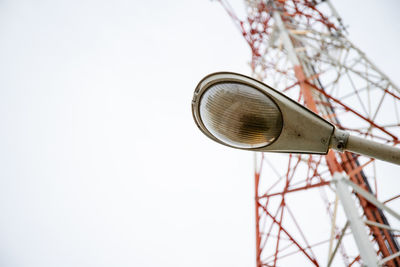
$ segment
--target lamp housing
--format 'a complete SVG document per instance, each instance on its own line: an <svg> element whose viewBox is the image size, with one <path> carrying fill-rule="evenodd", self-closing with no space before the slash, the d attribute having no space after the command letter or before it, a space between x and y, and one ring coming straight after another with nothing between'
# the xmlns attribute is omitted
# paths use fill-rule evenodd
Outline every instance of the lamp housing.
<svg viewBox="0 0 400 267"><path fill-rule="evenodd" d="M197 125L204 134L213 140L224 145L235 148L255 151L318 154L326 154L329 149L330 141L335 129L332 124L306 108L267 85L257 80L247 76L230 72L219 72L208 75L200 81L195 90L192 102L192 114Z"/></svg>

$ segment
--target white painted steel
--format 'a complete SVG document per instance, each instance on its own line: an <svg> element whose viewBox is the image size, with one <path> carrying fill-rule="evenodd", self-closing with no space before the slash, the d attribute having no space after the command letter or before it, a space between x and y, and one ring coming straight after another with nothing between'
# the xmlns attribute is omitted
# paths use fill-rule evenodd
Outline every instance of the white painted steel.
<svg viewBox="0 0 400 267"><path fill-rule="evenodd" d="M379 266L381 266L385 263L395 258L400 256L400 252L398 252L394 254L383 259L378 262Z"/></svg>
<svg viewBox="0 0 400 267"><path fill-rule="evenodd" d="M349 225L349 221L347 221L342 231L338 241L337 242L334 249L332 253L329 254L329 257L327 267L330 267L336 254L339 247L347 229Z"/></svg>
<svg viewBox="0 0 400 267"><path fill-rule="evenodd" d="M351 193L348 188L348 184L344 181L347 180L344 175L340 173L336 172L334 175L334 182L336 186L336 190L343 207L346 216L350 223L350 227L352 231L355 241L360 253L361 258L365 266L372 267L378 267L378 262L377 255L370 240L365 228L363 221L358 213L354 200Z"/></svg>
<svg viewBox="0 0 400 267"><path fill-rule="evenodd" d="M399 220L400 220L400 214L399 214L395 211L376 199L375 196L361 188L361 187L355 184L349 180L345 178L344 182L351 186L354 191L361 195L368 201L377 207L382 210L384 210Z"/></svg>
<svg viewBox="0 0 400 267"><path fill-rule="evenodd" d="M278 26L280 35L282 39L284 46L288 53L289 58L292 63L293 64L299 66L300 62L297 56L292 42L281 18L281 16L278 12L274 12L274 18L276 21L276 25Z"/></svg>
<svg viewBox="0 0 400 267"><path fill-rule="evenodd" d="M365 220L365 224L376 226L380 228L387 229L387 230L400 232L400 229L396 229L384 224L374 222L369 220Z"/></svg>
<svg viewBox="0 0 400 267"><path fill-rule="evenodd" d="M378 159L400 165L400 149L396 147L383 144L370 140L350 135L348 139L347 146L346 144L345 150Z"/></svg>
<svg viewBox="0 0 400 267"><path fill-rule="evenodd" d="M340 152L348 151L388 162L400 165L400 148L379 143L372 140L351 135L345 131L335 128L334 133L330 141L330 148L331 148Z"/></svg>

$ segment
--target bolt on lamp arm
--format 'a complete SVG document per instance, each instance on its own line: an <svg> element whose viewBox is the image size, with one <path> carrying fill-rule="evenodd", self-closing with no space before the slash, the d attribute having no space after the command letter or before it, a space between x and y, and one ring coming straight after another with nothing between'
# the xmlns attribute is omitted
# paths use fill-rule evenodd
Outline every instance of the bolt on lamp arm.
<svg viewBox="0 0 400 267"><path fill-rule="evenodd" d="M339 129L335 129L333 134L331 138L330 147L331 148L340 152L347 151L367 156L400 165L400 150L399 148L380 143L370 140L351 135L344 131Z"/></svg>

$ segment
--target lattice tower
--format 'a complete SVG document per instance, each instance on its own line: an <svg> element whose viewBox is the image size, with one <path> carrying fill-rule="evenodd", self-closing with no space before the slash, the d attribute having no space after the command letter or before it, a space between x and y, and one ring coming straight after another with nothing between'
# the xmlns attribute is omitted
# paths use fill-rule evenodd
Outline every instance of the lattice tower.
<svg viewBox="0 0 400 267"><path fill-rule="evenodd" d="M252 55L250 66L254 77L281 91L331 122L339 128L360 136L392 145L399 145L400 118L399 113L400 90L370 59L347 38L346 30L339 15L329 1L287 0L246 1L247 17L240 19L227 1L219 0L231 17L251 49ZM266 154L256 155L255 163L256 266L306 266L306 262L316 266L336 264L342 265L336 255L338 251L345 266L362 265L345 216L338 205L335 187L331 184L333 173L338 172L345 174L351 182L377 198L377 170L375 160L349 153L336 153L332 151L324 156L312 155L308 156L295 154L284 156ZM353 196L365 224L366 229L381 265L400 267L398 233L388 223L400 218L397 213L388 215L384 206L399 200L399 195L394 195L384 203L374 204L361 194L353 190ZM326 210L320 213L321 205Z"/></svg>

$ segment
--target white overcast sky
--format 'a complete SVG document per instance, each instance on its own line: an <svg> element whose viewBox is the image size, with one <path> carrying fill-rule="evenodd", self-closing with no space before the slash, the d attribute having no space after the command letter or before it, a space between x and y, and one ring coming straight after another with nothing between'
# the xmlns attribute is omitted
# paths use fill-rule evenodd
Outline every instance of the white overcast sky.
<svg viewBox="0 0 400 267"><path fill-rule="evenodd" d="M250 58L250 49L218 2L205 0L144 1L112 0L32 1L0 0L0 266L12 267L83 266L175 266L220 266L239 267L255 265L252 153L224 148L202 135L193 122L190 108L192 93L198 81L209 72L227 70L250 74L247 63ZM398 1L342 1L333 1L349 29L351 39L398 84L400 83L399 61L400 25ZM238 0L232 5L241 12L243 7Z"/></svg>

